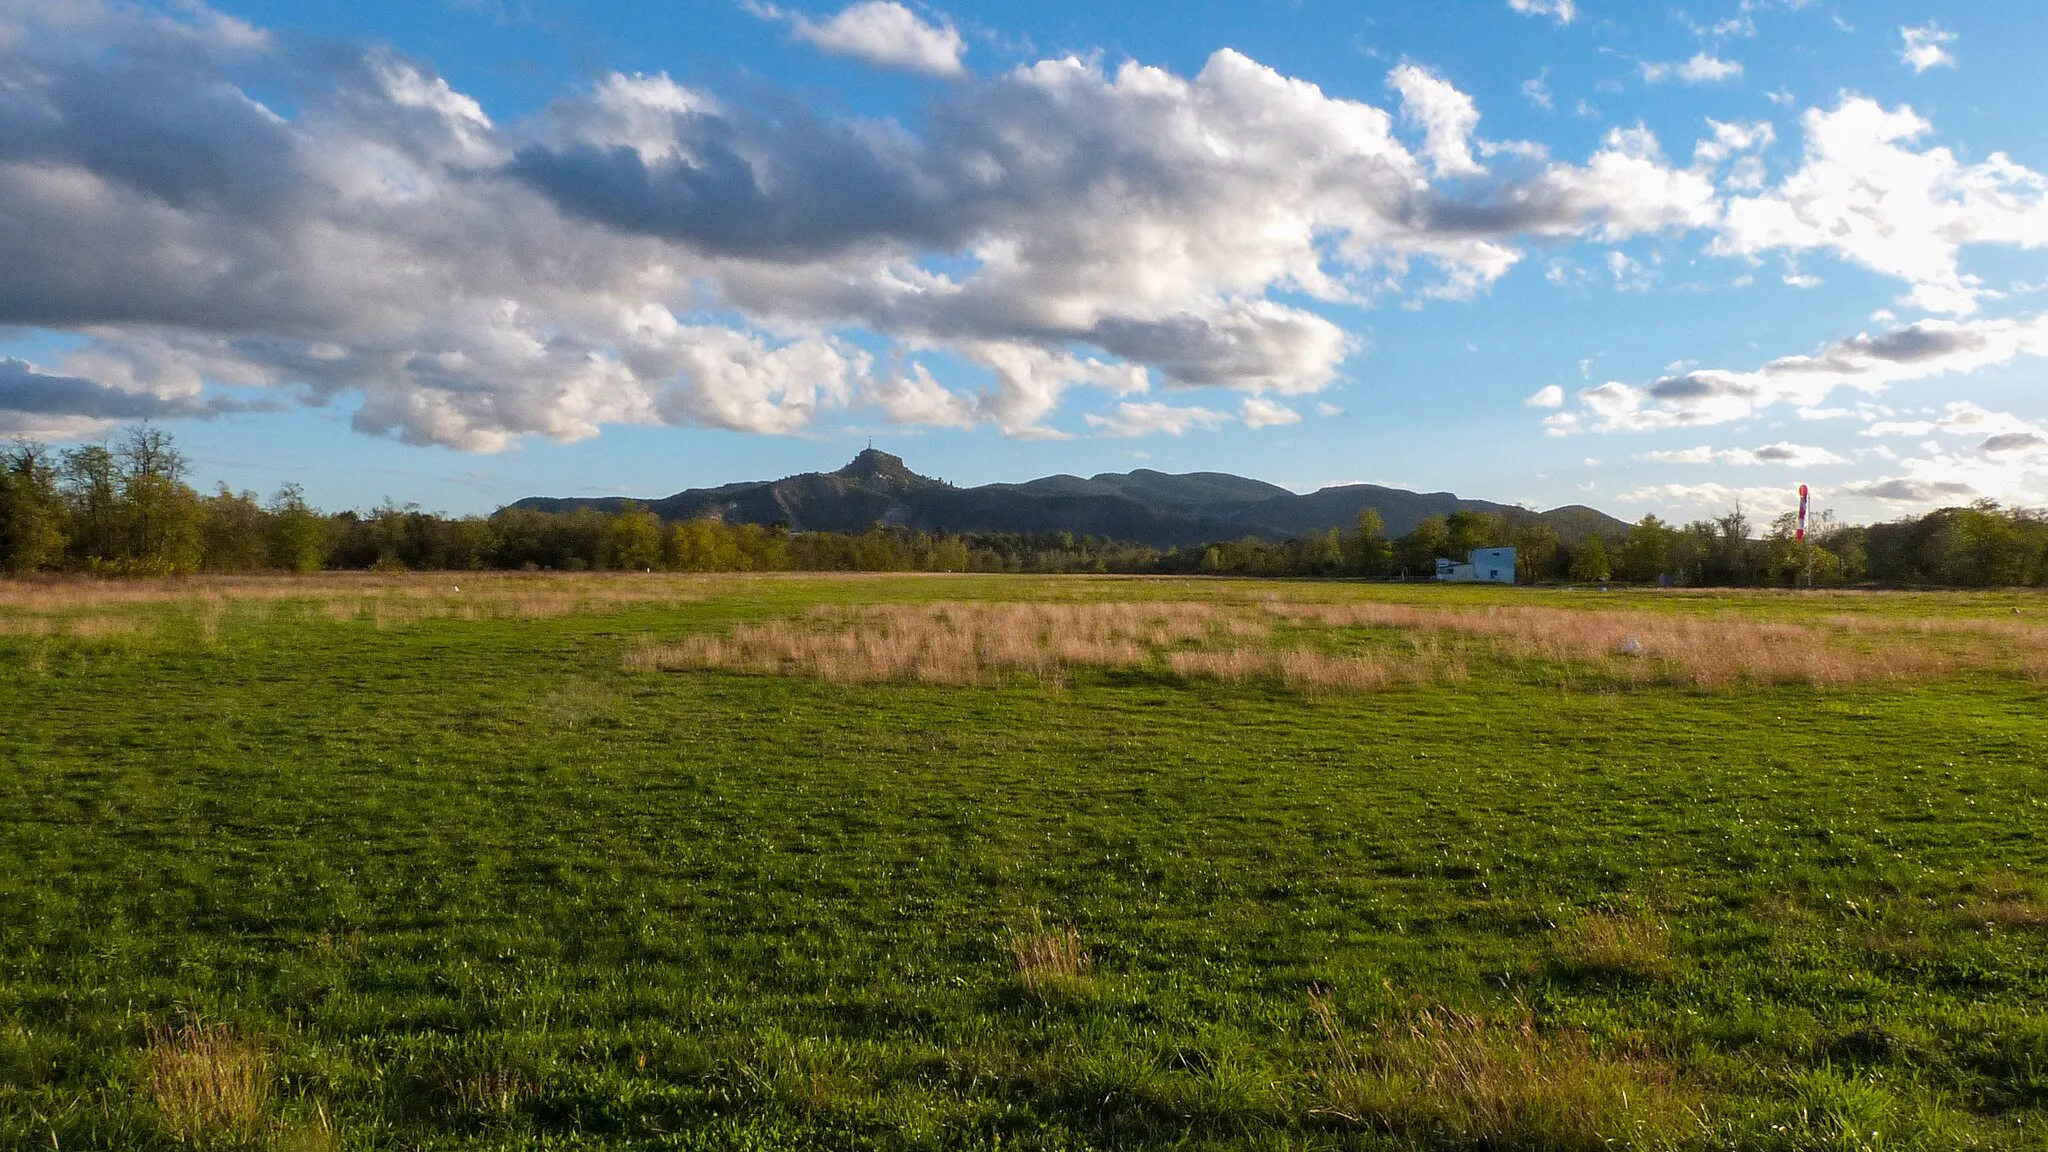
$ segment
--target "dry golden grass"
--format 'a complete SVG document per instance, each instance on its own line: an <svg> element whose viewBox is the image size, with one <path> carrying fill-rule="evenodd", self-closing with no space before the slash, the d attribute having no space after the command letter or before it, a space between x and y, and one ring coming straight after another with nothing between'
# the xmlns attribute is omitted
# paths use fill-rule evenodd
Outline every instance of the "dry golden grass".
<svg viewBox="0 0 2048 1152"><path fill-rule="evenodd" d="M1153 652L1181 644L1261 635L1262 626L1238 613L1202 602L1120 603L1061 603L1001 602L816 608L804 617L741 625L725 636L693 636L673 645L640 644L626 658L632 669L716 669L754 674L811 676L842 683L917 682L935 684L986 684L1009 674L1056 680L1075 667L1134 668L1146 665Z"/></svg>
<svg viewBox="0 0 2048 1152"><path fill-rule="evenodd" d="M642 640L625 660L635 670L714 669L754 674L811 676L842 683L980 684L1013 674L1055 681L1079 667L1128 669L1160 665L1174 676L1229 681L1276 680L1311 696L1372 692L1403 684L1460 681L1477 660L1540 661L1600 682L1683 684L1714 691L1744 684L1802 683L1821 687L1920 681L1971 670L2048 668L2048 631L2007 621L1961 619L1923 628L1918 620L1887 632L1884 620L1793 622L1762 621L1739 615L1511 606L1486 609L1454 609L1379 602L1314 604L1270 596L1254 605L1209 601L936 603L817 608L807 615L742 625L727 634L694 636L667 645ZM1382 629L1404 634L1406 642L1338 652L1278 642L1271 629L1276 622L1297 630Z"/></svg>
<svg viewBox="0 0 2048 1152"><path fill-rule="evenodd" d="M1060 929L1040 930L1016 936L1010 943L1010 950L1020 983L1028 993L1037 996L1077 990L1093 971L1093 959L1083 948L1077 931L1069 926Z"/></svg>
<svg viewBox="0 0 2048 1152"><path fill-rule="evenodd" d="M1326 1103L1317 1111L1373 1126L1396 1136L1494 1148L1612 1149L1669 1147L1704 1131L1707 1122L1679 1088L1670 1062L1642 1053L1618 1056L1600 1054L1582 1032L1538 1030L1532 1015L1520 1005L1510 1019L1495 1020L1441 1006L1413 1009L1357 1038L1346 1033L1327 994L1312 990L1309 1005L1332 1050L1331 1068L1321 1079Z"/></svg>
<svg viewBox="0 0 2048 1152"><path fill-rule="evenodd" d="M1683 683L1712 690L1740 682L1768 684L1803 683L1822 687L1923 680L1995 664L2006 655L2002 645L1957 646L1915 643L1919 636L1958 633L1984 637L2026 636L2029 643L2048 644L2042 630L1886 629L1886 620L1858 620L1855 628L1758 620L1730 613L1709 616L1664 612L1514 606L1482 609L1440 609L1389 603L1311 604L1268 599L1262 606L1268 614L1296 625L1448 632L1485 640L1493 654L1507 659L1596 664L1603 673L1631 682Z"/></svg>
<svg viewBox="0 0 2048 1152"><path fill-rule="evenodd" d="M1644 979L1668 979L1674 971L1668 925L1648 915L1604 912L1588 915L1555 930L1555 946L1560 962L1573 971L1589 975L1626 976Z"/></svg>
<svg viewBox="0 0 2048 1152"><path fill-rule="evenodd" d="M1916 682L1983 670L2048 682L2048 627L1994 605L1976 615L1914 616L1901 611L1837 612L1832 604L1883 605L1883 594L1847 594L1827 600L1830 610L1784 621L1710 609L1711 597L1676 598L1660 610L1516 604L1480 608L1337 598L1351 593L1344 585L1305 584L1271 592L1272 585L1051 578L1008 582L1003 602L829 608L664 645L643 641L625 659L635 669L719 669L758 674L811 676L847 683L985 684L1013 675L1058 682L1073 668L1158 669L1186 678L1278 681L1314 698L1463 679L1476 663L1531 662L1568 684L1681 684L1714 691L1745 684L1807 684L1819 687ZM237 621L305 614L396 629L435 619L504 620L602 613L636 605L676 604L787 584L852 584L913 579L903 574L388 573L353 572L144 580L63 579L0 581L0 637L25 637L24 659L32 672L50 657L33 641L121 648L189 639L211 647ZM1275 626L1286 632L1371 629L1400 634L1402 640L1343 638L1335 652L1308 636L1291 645ZM1111 586L1132 600L1093 600Z"/></svg>
<svg viewBox="0 0 2048 1152"><path fill-rule="evenodd" d="M302 575L265 575L126 580L79 578L0 581L0 634L33 628L36 619L80 621L132 619L133 610L165 605L193 612L206 636L214 633L229 607L304 602L331 619L363 619L382 627L439 618L491 619L548 617L602 612L634 604L691 602L751 577L735 575L608 573L575 574L478 572L397 573L336 572Z"/></svg>
<svg viewBox="0 0 2048 1152"><path fill-rule="evenodd" d="M222 1025L187 1024L177 1027L152 1030L142 1057L147 1089L165 1127L178 1140L187 1144L253 1139L268 1127L272 1085L268 1058L260 1045Z"/></svg>
<svg viewBox="0 0 2048 1152"><path fill-rule="evenodd" d="M1174 676L1234 681L1274 679L1312 695L1377 691L1395 684L1462 678L1464 661L1433 640L1419 640L1406 655L1331 654L1307 648L1271 648L1269 624L1239 607L1202 602L1023 603L949 603L814 609L808 616L739 626L727 635L694 636L666 646L644 639L626 655L631 670L715 669L753 674L810 676L842 683L978 684L1014 674L1052 681L1079 667L1130 669L1147 666L1157 657Z"/></svg>

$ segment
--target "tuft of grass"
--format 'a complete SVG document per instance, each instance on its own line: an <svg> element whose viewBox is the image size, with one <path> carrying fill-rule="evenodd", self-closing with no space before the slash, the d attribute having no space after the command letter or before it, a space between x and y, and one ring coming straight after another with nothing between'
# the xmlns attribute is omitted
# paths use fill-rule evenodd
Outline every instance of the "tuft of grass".
<svg viewBox="0 0 2048 1152"><path fill-rule="evenodd" d="M1878 1152L1898 1145L1900 1119L1898 1102L1883 1086L1868 1077L1849 1074L1828 1063L1792 1074L1789 1081L1795 1107L1788 1129L1802 1139L1796 1146L1855 1152Z"/></svg>
<svg viewBox="0 0 2048 1152"><path fill-rule="evenodd" d="M1324 1099L1317 1112L1379 1129L1408 1144L1560 1149L1670 1148L1698 1138L1709 1129L1707 1117L1678 1086L1672 1063L1640 1052L1622 1056L1601 1054L1581 1030L1540 1030L1530 1012L1519 1003L1506 1019L1493 1019L1441 1005L1409 1009L1357 1036L1343 1028L1328 992L1314 988L1309 1006L1329 1047L1331 1066L1322 1078Z"/></svg>
<svg viewBox="0 0 2048 1152"><path fill-rule="evenodd" d="M249 1142L268 1128L273 1086L269 1061L262 1045L222 1024L206 1025L193 1021L178 1027L152 1028L142 1056L146 1088L164 1127L179 1141L189 1144Z"/></svg>
<svg viewBox="0 0 2048 1152"><path fill-rule="evenodd" d="M1645 913L1600 912L1587 915L1557 929L1554 934L1557 957L1565 968L1577 974L1654 980L1669 979L1674 969L1668 924Z"/></svg>
<svg viewBox="0 0 2048 1152"><path fill-rule="evenodd" d="M1019 982L1027 993L1039 998L1085 991L1094 966L1093 957L1084 949L1078 932L1071 925L1056 929L1043 929L1015 936L1010 942L1010 951Z"/></svg>
<svg viewBox="0 0 2048 1152"><path fill-rule="evenodd" d="M459 1110L473 1115L502 1117L514 1114L523 1100L532 1094L533 1088L527 1079L508 1066L496 1065L466 1072L444 1071L442 1086L447 1096Z"/></svg>
<svg viewBox="0 0 2048 1152"><path fill-rule="evenodd" d="M288 1124L279 1131L271 1143L279 1152L343 1152L344 1143L324 1103L316 1102L312 1116L304 1121Z"/></svg>

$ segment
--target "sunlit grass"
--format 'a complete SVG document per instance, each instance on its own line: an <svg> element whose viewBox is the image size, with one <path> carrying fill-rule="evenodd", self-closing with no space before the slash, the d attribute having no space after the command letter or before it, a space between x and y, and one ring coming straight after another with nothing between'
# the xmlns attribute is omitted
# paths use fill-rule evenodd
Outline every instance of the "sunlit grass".
<svg viewBox="0 0 2048 1152"><path fill-rule="evenodd" d="M440 575L0 587L0 1148L273 1148L2033 1148L2048 1142L2048 841L2040 835L2048 699L2026 670L2040 597L1655 593L1088 578L508 575L484 582ZM1843 663L1823 677L1777 653L1812 641Z"/></svg>

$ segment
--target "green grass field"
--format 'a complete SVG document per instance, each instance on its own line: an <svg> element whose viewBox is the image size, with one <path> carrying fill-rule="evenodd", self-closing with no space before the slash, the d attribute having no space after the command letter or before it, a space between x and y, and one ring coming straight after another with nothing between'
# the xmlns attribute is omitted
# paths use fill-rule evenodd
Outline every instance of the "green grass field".
<svg viewBox="0 0 2048 1152"><path fill-rule="evenodd" d="M1692 595L1204 581L1017 577L440 577L96 589L74 584L0 594L0 1146L11 1148L1466 1148L2016 1149L2048 1146L2048 701L2032 621L2048 600L2028 595ZM1518 607L1828 628L1854 660L1892 638L1953 658L1833 685L1628 678L1628 656L1546 657L1448 633L1457 672L1355 693L1173 674L1162 661L935 685L650 668L634 651L832 604L1047 600L1070 604L1201 601L1257 612L1262 598L1475 612ZM1328 653L1416 654L1423 642L1392 626L1317 626L1284 619L1274 635Z"/></svg>

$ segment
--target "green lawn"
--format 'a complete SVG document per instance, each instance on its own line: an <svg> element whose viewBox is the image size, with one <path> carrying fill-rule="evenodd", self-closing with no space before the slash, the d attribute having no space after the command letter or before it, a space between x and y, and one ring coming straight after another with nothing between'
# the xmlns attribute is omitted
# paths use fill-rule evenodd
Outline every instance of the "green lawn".
<svg viewBox="0 0 2048 1152"><path fill-rule="evenodd" d="M2033 616L2034 596L1725 596L1119 579L793 577L674 580L686 596L526 617L341 619L308 600L170 601L74 610L140 622L136 633L38 635L29 609L0 601L0 1147L133 1149L197 1145L326 1148L2024 1148L2048 1145L2048 687L1999 670L1873 687L1618 688L1515 663L1475 666L1465 681L1311 700L1277 682L1181 681L1154 667L985 686L841 685L808 678L627 670L629 647L836 601L1284 597L1820 617ZM184 1026L242 1055L254 1111L180 1125L163 1104ZM1012 943L1072 927L1090 969L1026 986Z"/></svg>

